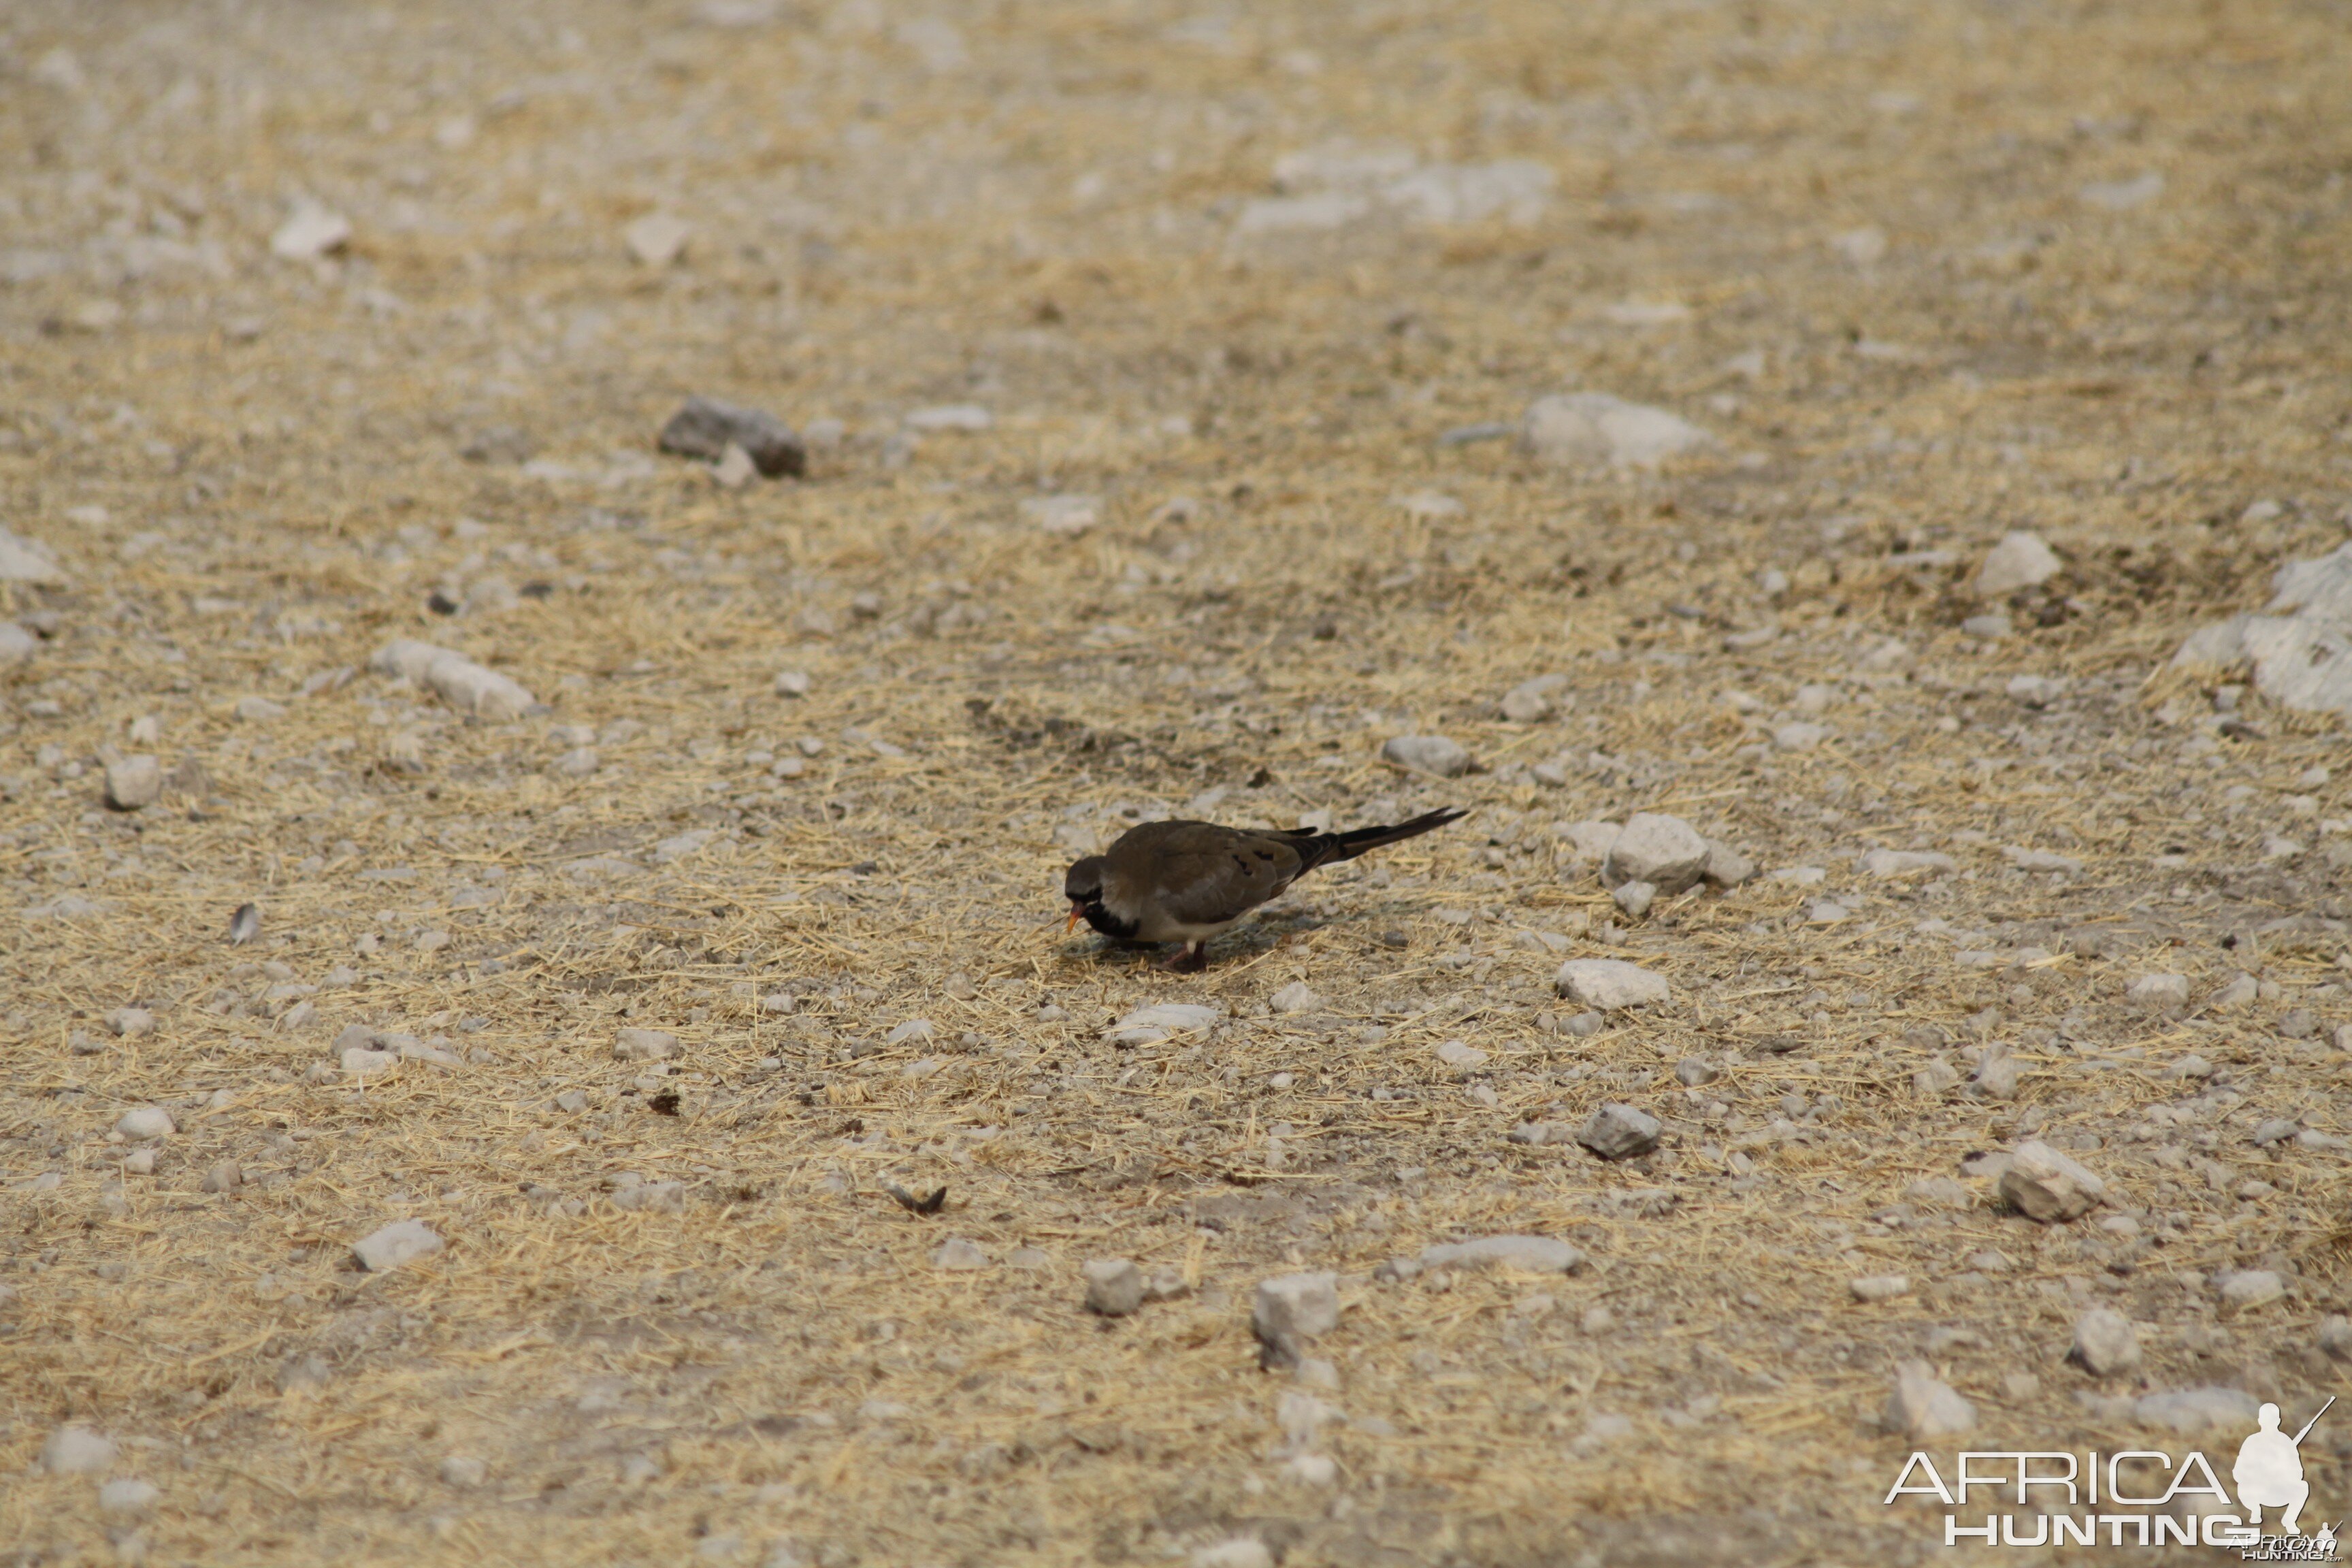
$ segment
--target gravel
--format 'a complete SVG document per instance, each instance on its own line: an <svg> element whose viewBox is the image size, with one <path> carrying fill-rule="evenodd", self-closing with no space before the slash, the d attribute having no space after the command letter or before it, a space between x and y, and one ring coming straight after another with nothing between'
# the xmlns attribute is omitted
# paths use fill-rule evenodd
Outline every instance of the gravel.
<svg viewBox="0 0 2352 1568"><path fill-rule="evenodd" d="M721 460L730 445L746 454L759 473L766 478L798 477L806 472L806 450L802 441L785 423L764 411L734 405L700 396L690 396L661 430L656 445L662 452L716 462Z"/></svg>
<svg viewBox="0 0 2352 1568"><path fill-rule="evenodd" d="M44 1470L52 1475L84 1474L101 1474L113 1466L119 1451L116 1443L86 1426L68 1424L54 1428L43 1441L39 1460Z"/></svg>
<svg viewBox="0 0 2352 1568"><path fill-rule="evenodd" d="M2136 1328L2128 1318L2109 1309L2093 1309L2079 1315L2074 1325L2069 1359L2095 1376L2105 1377L2133 1371L2142 1363L2142 1350Z"/></svg>
<svg viewBox="0 0 2352 1568"><path fill-rule="evenodd" d="M1671 986L1664 976L1623 960L1572 960L1561 966L1554 980L1556 994L1602 1013L1666 1003L1672 997Z"/></svg>
<svg viewBox="0 0 2352 1568"><path fill-rule="evenodd" d="M1584 1254L1571 1244L1553 1237L1528 1235L1494 1235L1457 1243L1437 1244L1424 1247L1417 1259L1423 1269L1507 1268L1538 1273L1578 1271L1585 1263Z"/></svg>
<svg viewBox="0 0 2352 1568"><path fill-rule="evenodd" d="M1145 1282L1141 1270L1132 1260L1122 1258L1092 1259L1081 1267L1086 1287L1085 1309L1100 1316L1116 1317L1135 1313L1143 1302Z"/></svg>
<svg viewBox="0 0 2352 1568"><path fill-rule="evenodd" d="M1988 552L1976 575L1972 588L1980 598L2000 599L2024 589L2039 585L2063 570L2063 563L2039 535L2027 531L2011 531Z"/></svg>
<svg viewBox="0 0 2352 1568"><path fill-rule="evenodd" d="M1603 393L1577 393L1546 396L1528 405L1519 428L1522 449L1543 464L1565 468L1655 468L1668 458L1710 446L1713 438L1703 429L1662 408L1632 403Z"/></svg>
<svg viewBox="0 0 2352 1568"><path fill-rule="evenodd" d="M1602 882L1613 889L1628 881L1647 882L1659 894L1671 896L1684 891L1700 881L1712 849L1705 838L1688 823L1675 816L1641 812L1633 816L1613 837L1601 868Z"/></svg>
<svg viewBox="0 0 2352 1568"><path fill-rule="evenodd" d="M1929 1363L1914 1360L1903 1363L1898 1369L1896 1382L1883 1413L1882 1424L1886 1430L1917 1442L1968 1432L1977 1425L1974 1405L1937 1377Z"/></svg>
<svg viewBox="0 0 2352 1568"><path fill-rule="evenodd" d="M1381 758L1396 767L1438 778L1456 778L1468 772L1473 763L1469 752L1455 742L1438 735L1403 735L1390 739L1381 749Z"/></svg>
<svg viewBox="0 0 2352 1568"><path fill-rule="evenodd" d="M1337 1327L1340 1308L1334 1272L1297 1272L1260 1281L1253 1299L1252 1329L1261 1346L1261 1365L1269 1368L1295 1368L1301 1358L1301 1344Z"/></svg>
<svg viewBox="0 0 2352 1568"><path fill-rule="evenodd" d="M662 1031L640 1027L623 1027L616 1032L613 1054L616 1059L624 1062L637 1063L667 1059L679 1054L681 1043L677 1036Z"/></svg>
<svg viewBox="0 0 2352 1568"><path fill-rule="evenodd" d="M123 1112L114 1124L114 1130L127 1139L136 1142L160 1140L170 1136L177 1130L173 1118L167 1110L156 1106L139 1106Z"/></svg>
<svg viewBox="0 0 2352 1568"><path fill-rule="evenodd" d="M2042 1142L2030 1141L2018 1145L1998 1180L1997 1189L2001 1199L2031 1218L2044 1224L2067 1222L2081 1217L2105 1199L2105 1184L2086 1168Z"/></svg>
<svg viewBox="0 0 2352 1568"><path fill-rule="evenodd" d="M376 1273L389 1272L418 1258L441 1253L446 1246L442 1237L423 1221L411 1218L385 1225L353 1245L353 1255L362 1270Z"/></svg>
<svg viewBox="0 0 2352 1568"><path fill-rule="evenodd" d="M105 771L105 802L111 808L120 811L138 811L155 804L161 797L165 778L158 758L143 753L129 756L109 764Z"/></svg>
<svg viewBox="0 0 2352 1568"><path fill-rule="evenodd" d="M1578 1142L1600 1158L1613 1162L1626 1160L1647 1154L1658 1147L1664 1130L1659 1120L1633 1106L1612 1102L1598 1107L1578 1134Z"/></svg>

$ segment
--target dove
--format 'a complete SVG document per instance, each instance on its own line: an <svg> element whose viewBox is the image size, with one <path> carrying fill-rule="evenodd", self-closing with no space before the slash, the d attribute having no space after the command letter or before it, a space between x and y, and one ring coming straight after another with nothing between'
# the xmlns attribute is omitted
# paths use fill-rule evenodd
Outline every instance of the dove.
<svg viewBox="0 0 2352 1568"><path fill-rule="evenodd" d="M1446 807L1396 824L1331 833L1306 829L1257 831L1187 820L1151 821L1128 830L1101 855L1085 857L1069 867L1064 879L1072 930L1080 920L1114 939L1183 944L1163 965L1183 973L1206 968L1205 944L1318 867L1356 858L1372 849L1426 834L1467 815Z"/></svg>

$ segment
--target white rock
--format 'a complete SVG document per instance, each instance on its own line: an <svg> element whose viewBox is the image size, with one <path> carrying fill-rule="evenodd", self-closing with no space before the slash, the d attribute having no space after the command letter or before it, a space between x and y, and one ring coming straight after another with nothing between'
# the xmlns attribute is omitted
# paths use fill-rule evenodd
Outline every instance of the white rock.
<svg viewBox="0 0 2352 1568"><path fill-rule="evenodd" d="M0 582L21 582L37 584L58 584L66 581L65 574L41 549L5 529L0 529Z"/></svg>
<svg viewBox="0 0 2352 1568"><path fill-rule="evenodd" d="M1102 513L1098 500L1092 496L1059 494L1024 499L1020 504L1023 516L1041 531L1065 537L1075 537L1084 534L1098 523Z"/></svg>
<svg viewBox="0 0 2352 1568"><path fill-rule="evenodd" d="M2284 1294L2284 1284L2278 1273L2269 1270L2238 1270L2222 1274L2216 1283L2224 1304L2242 1309L2255 1307L2277 1300Z"/></svg>
<svg viewBox="0 0 2352 1568"><path fill-rule="evenodd" d="M1410 735L1392 738L1382 746L1382 759L1400 768L1441 778L1459 777L1470 769L1471 756L1464 747L1445 737L1428 735Z"/></svg>
<svg viewBox="0 0 2352 1568"><path fill-rule="evenodd" d="M2242 973L2210 994L2207 1003L2208 1009L2214 1012L2229 1012L2242 1010L2260 999L2260 984L2250 974Z"/></svg>
<svg viewBox="0 0 2352 1568"><path fill-rule="evenodd" d="M488 1479L488 1466L481 1458L450 1454L442 1459L439 1468L440 1477L444 1484L462 1489L469 1489L484 1485Z"/></svg>
<svg viewBox="0 0 2352 1568"><path fill-rule="evenodd" d="M139 810L154 804L161 796L164 776L157 757L143 753L122 758L108 765L105 773L105 794L107 804L117 810Z"/></svg>
<svg viewBox="0 0 2352 1568"><path fill-rule="evenodd" d="M623 1027L616 1033L614 1053L616 1059L626 1062L641 1062L666 1059L677 1054L681 1044L677 1036L666 1032L639 1027Z"/></svg>
<svg viewBox="0 0 2352 1568"><path fill-rule="evenodd" d="M1303 982L1292 982L1276 992L1267 1001L1271 1010L1277 1015L1291 1015L1312 1012L1325 1006L1325 999Z"/></svg>
<svg viewBox="0 0 2352 1568"><path fill-rule="evenodd" d="M1657 1148L1664 1130L1657 1119L1633 1106L1609 1102L1597 1109L1578 1134L1578 1142L1600 1158L1613 1162L1639 1157Z"/></svg>
<svg viewBox="0 0 2352 1568"><path fill-rule="evenodd" d="M2008 1167L2000 1175L1997 1189L2001 1198L2030 1217L2042 1223L2063 1223L2082 1216L2105 1199L2104 1184L2086 1168L2041 1141L2030 1141L2016 1146Z"/></svg>
<svg viewBox="0 0 2352 1568"><path fill-rule="evenodd" d="M1865 854L1859 862L1865 872L1879 879L1893 879L1928 871L1952 871L1958 868L1956 861L1949 855L1926 851L1904 851L1878 848Z"/></svg>
<svg viewBox="0 0 2352 1568"><path fill-rule="evenodd" d="M1499 706L1503 716L1511 722L1532 723L1549 717L1556 710L1555 694L1567 688L1568 677L1551 673L1521 681L1504 695Z"/></svg>
<svg viewBox="0 0 2352 1568"><path fill-rule="evenodd" d="M1423 1248L1418 1258L1423 1269L1507 1268L1534 1272L1574 1272L1583 1265L1585 1256L1574 1246L1553 1237L1528 1235L1496 1235L1459 1243L1432 1245Z"/></svg>
<svg viewBox="0 0 2352 1568"><path fill-rule="evenodd" d="M1925 1361L1908 1361L1899 1367L1896 1384L1882 1415L1882 1425L1888 1430L1917 1441L1970 1431L1977 1420L1972 1403L1935 1377L1932 1367Z"/></svg>
<svg viewBox="0 0 2352 1568"><path fill-rule="evenodd" d="M402 1059L396 1052L365 1047L350 1047L338 1053L337 1059L341 1070L345 1073L362 1079L384 1076L397 1069Z"/></svg>
<svg viewBox="0 0 2352 1568"><path fill-rule="evenodd" d="M2148 1394L2135 1401L2133 1416L2143 1425L2166 1427L2180 1435L2195 1435L2216 1429L2231 1434L2252 1428L2256 1422L2259 1405L2252 1395L2241 1389L2219 1386Z"/></svg>
<svg viewBox="0 0 2352 1568"><path fill-rule="evenodd" d="M30 660L39 649L39 638L32 632L13 621L0 621L0 667Z"/></svg>
<svg viewBox="0 0 2352 1568"><path fill-rule="evenodd" d="M1707 858L1703 871L1704 879L1709 883L1726 889L1737 888L1752 879L1758 873L1759 866L1754 858L1727 845L1710 840Z"/></svg>
<svg viewBox="0 0 2352 1568"><path fill-rule="evenodd" d="M117 1446L110 1439L85 1426L65 1425L53 1429L44 1440L39 1459L44 1470L52 1475L82 1474L100 1474L111 1467L118 1454Z"/></svg>
<svg viewBox="0 0 2352 1568"><path fill-rule="evenodd" d="M1531 405L1523 418L1520 436L1523 449L1542 462L1560 467L1655 468L1667 458L1710 445L1713 438L1704 430L1663 409L1633 404L1604 394L1580 393L1547 396Z"/></svg>
<svg viewBox="0 0 2352 1568"><path fill-rule="evenodd" d="M2096 1377L2136 1370L2141 1364L2142 1350L2135 1326L2126 1316L2108 1309L2094 1309L2084 1312L2076 1320L2069 1358Z"/></svg>
<svg viewBox="0 0 2352 1568"><path fill-rule="evenodd" d="M1327 1271L1294 1273L1260 1281L1253 1299L1252 1331L1262 1344L1268 1365L1296 1366L1302 1342L1336 1328L1339 1312L1336 1274Z"/></svg>
<svg viewBox="0 0 2352 1568"><path fill-rule="evenodd" d="M895 1047L911 1042L926 1043L935 1038L936 1029L929 1019L919 1017L903 1021L887 1033L884 1043L887 1047Z"/></svg>
<svg viewBox="0 0 2352 1568"><path fill-rule="evenodd" d="M690 225L674 215L656 212L643 216L627 225L623 231L624 242L633 258L642 266L658 269L669 266L682 257L694 233Z"/></svg>
<svg viewBox="0 0 2352 1568"><path fill-rule="evenodd" d="M99 1490L99 1507L102 1514L116 1520L134 1520L142 1518L152 1510L162 1495L159 1488L150 1481L136 1478L119 1478L103 1482Z"/></svg>
<svg viewBox="0 0 2352 1568"><path fill-rule="evenodd" d="M1671 987L1664 977L1623 960L1573 960L1562 965L1555 979L1556 994L1603 1013L1632 1007L1662 1004L1671 999Z"/></svg>
<svg viewBox="0 0 2352 1568"><path fill-rule="evenodd" d="M992 1260L982 1247L966 1238L950 1237L932 1252L931 1262L935 1268L944 1271L971 1271L987 1268L992 1266Z"/></svg>
<svg viewBox="0 0 2352 1568"><path fill-rule="evenodd" d="M379 673L400 676L432 689L457 710L502 722L520 718L535 704L531 693L518 682L437 646L413 639L398 639L379 651L370 658L370 668Z"/></svg>
<svg viewBox="0 0 2352 1568"><path fill-rule="evenodd" d="M1774 747L1781 752L1799 752L1813 750L1831 733L1828 727L1819 723L1800 721L1784 723L1773 729L1771 738Z"/></svg>
<svg viewBox="0 0 2352 1568"><path fill-rule="evenodd" d="M573 779L590 777L597 772L601 764L599 750L592 746L578 746L565 751L550 763L548 771L556 776Z"/></svg>
<svg viewBox="0 0 2352 1568"><path fill-rule="evenodd" d="M950 432L977 433L990 429L993 423L993 416L986 407L968 404L928 407L913 411L905 416L903 422L908 429L925 433Z"/></svg>
<svg viewBox="0 0 2352 1568"><path fill-rule="evenodd" d="M173 1134L176 1130L173 1118L167 1110L156 1106L139 1106L126 1111L115 1122L115 1130L132 1142L143 1142L163 1139Z"/></svg>
<svg viewBox="0 0 2352 1568"><path fill-rule="evenodd" d="M264 697L248 696L239 700L235 710L236 717L241 721L251 722L265 722L283 718L288 710L284 705Z"/></svg>
<svg viewBox="0 0 2352 1568"><path fill-rule="evenodd" d="M1292 233L1316 233L1335 230L1371 213L1375 205L1367 195L1345 191L1319 191L1302 195L1254 198L1244 205L1235 219L1235 233L1237 237Z"/></svg>
<svg viewBox="0 0 2352 1568"><path fill-rule="evenodd" d="M299 206L269 237L270 252L283 259L300 262L315 260L347 247L352 233L351 223L340 215L314 203Z"/></svg>
<svg viewBox="0 0 2352 1568"><path fill-rule="evenodd" d="M1612 900L1622 912L1634 919L1645 917L1659 891L1654 884L1638 879L1620 882L1612 890Z"/></svg>
<svg viewBox="0 0 2352 1568"><path fill-rule="evenodd" d="M361 1268L367 1272L386 1272L422 1258L440 1253L446 1246L442 1237L421 1220L412 1218L387 1224L356 1243L352 1252Z"/></svg>
<svg viewBox="0 0 2352 1568"><path fill-rule="evenodd" d="M1139 1310L1143 1300L1144 1280L1140 1269L1132 1260L1122 1258L1091 1259L1081 1268L1086 1286L1085 1308L1106 1318L1128 1315Z"/></svg>
<svg viewBox="0 0 2352 1568"><path fill-rule="evenodd" d="M1603 883L1613 888L1621 883L1638 880L1651 883L1660 895L1670 896L1682 892L1701 880L1710 851L1707 842L1694 827L1677 816L1641 812L1632 816L1614 838L1601 870Z"/></svg>
<svg viewBox="0 0 2352 1568"><path fill-rule="evenodd" d="M1190 1556L1190 1568L1275 1568L1276 1560L1270 1548L1254 1537L1234 1537L1193 1550Z"/></svg>
<svg viewBox="0 0 2352 1568"><path fill-rule="evenodd" d="M772 689L777 696L794 699L806 696L811 689L811 678L805 671L794 669L778 671L772 682Z"/></svg>
<svg viewBox="0 0 2352 1568"><path fill-rule="evenodd" d="M2079 859L2046 851L2035 850L2020 847L2005 847L2001 852L2011 867L2030 872L2075 874L2083 868Z"/></svg>
<svg viewBox="0 0 2352 1568"><path fill-rule="evenodd" d="M1116 1022L1108 1032L1116 1044L1129 1047L1154 1043L1180 1033L1192 1033L1209 1029L1225 1016L1222 1010L1207 1005L1189 1004L1160 1004L1135 1010Z"/></svg>
<svg viewBox="0 0 2352 1568"><path fill-rule="evenodd" d="M110 1012L104 1020L107 1027L118 1037L135 1037L154 1033L157 1027L157 1021L152 1011L139 1007L122 1007Z"/></svg>
<svg viewBox="0 0 2352 1568"><path fill-rule="evenodd" d="M1488 1053L1472 1047L1458 1039L1444 1042L1436 1047L1433 1053L1439 1061L1453 1068L1466 1069L1482 1065L1489 1059Z"/></svg>
<svg viewBox="0 0 2352 1568"><path fill-rule="evenodd" d="M682 1214L685 1208L686 1190L683 1183L673 1181L647 1182L639 1177L625 1180L608 1194L610 1203L622 1211L664 1214Z"/></svg>
<svg viewBox="0 0 2352 1568"><path fill-rule="evenodd" d="M2126 989L2126 999L2135 1004L2152 1008L2185 1007L2189 1000L2190 986L2187 976L2176 973L2151 973L2136 977Z"/></svg>
<svg viewBox="0 0 2352 1568"><path fill-rule="evenodd" d="M1856 1277L1849 1281L1849 1292L1859 1301L1875 1302L1897 1299L1911 1294L1911 1280L1906 1276L1897 1274Z"/></svg>
<svg viewBox="0 0 2352 1568"><path fill-rule="evenodd" d="M1572 858L1576 860L1603 865L1622 829L1620 825L1600 820L1585 820L1559 826L1556 831L1570 847Z"/></svg>
<svg viewBox="0 0 2352 1568"><path fill-rule="evenodd" d="M2029 531L2010 531L1989 552L1975 578L1974 590L1980 598L2001 598L2028 587L2039 585L2063 570L2063 563L2040 536Z"/></svg>

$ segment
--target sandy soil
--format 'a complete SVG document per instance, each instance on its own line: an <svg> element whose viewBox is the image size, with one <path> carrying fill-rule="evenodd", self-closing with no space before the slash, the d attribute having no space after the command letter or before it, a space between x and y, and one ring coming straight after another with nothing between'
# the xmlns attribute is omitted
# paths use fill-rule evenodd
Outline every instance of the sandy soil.
<svg viewBox="0 0 2352 1568"><path fill-rule="evenodd" d="M2347 765L2339 724L2166 668L2180 638L2344 540L2352 484L2346 321L2352 93L2342 4L1012 5L25 4L0 14L0 524L58 573L0 584L0 616L34 634L0 679L0 1558L24 1563L1639 1563L1942 1561L1941 1509L1881 1500L1912 1448L2235 1448L2253 1398L2301 1423L2347 1381ZM1060 867L1137 819L1362 823L1452 803L1471 820L1305 885L1184 977L1061 930ZM1566 828L1647 810L1682 816L1764 874L1622 912ZM1532 400L1577 390L1671 411L1709 439L1654 468L1550 463L1513 438ZM767 408L809 437L807 477L730 485L654 438L688 393ZM1343 1310L1298 1373L1261 1370L1249 1317L1259 1280L1331 1270ZM2037 1139L2095 1172L2105 1204L2048 1226L2003 1206L1983 1154ZM1580 1034L1554 972L1593 957L1636 962L1674 993ZM524 689L478 711L370 661L400 637L448 647ZM1410 1267L1424 1247L1499 1233L1571 1242L1573 1271ZM2337 1407L2303 1446L2315 1521L2352 1512L2352 1422ZM1967 1436L1887 1429L1898 1367L1916 1360L1973 1412ZM1086 1312L1083 1263L1130 1258L1168 1293L1121 1318ZM1573 1138L1604 1102L1659 1118L1656 1152L1608 1163ZM2055 574L1988 600L1978 567L2015 530L2055 548ZM2141 1362L2098 1376L2065 1358L2089 1310L2128 1320ZM1477 766L1440 780L1381 762L1400 734L1451 737ZM1130 1044L1108 1026L1168 1001L1215 1008L1208 1026ZM353 1244L411 1219L445 1247L366 1273ZM2164 1394L2203 1388L2216 1426L2168 1426ZM620 1059L625 1028L674 1037L667 1059Z"/></svg>

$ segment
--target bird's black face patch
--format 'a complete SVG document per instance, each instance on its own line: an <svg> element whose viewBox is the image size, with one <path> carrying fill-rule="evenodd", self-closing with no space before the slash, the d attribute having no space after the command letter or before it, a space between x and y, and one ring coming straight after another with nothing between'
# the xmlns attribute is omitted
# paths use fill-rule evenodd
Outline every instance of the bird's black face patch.
<svg viewBox="0 0 2352 1568"><path fill-rule="evenodd" d="M1098 899L1101 891L1105 862L1103 857L1092 856L1082 858L1071 865L1066 873L1065 897L1078 902L1089 902Z"/></svg>

